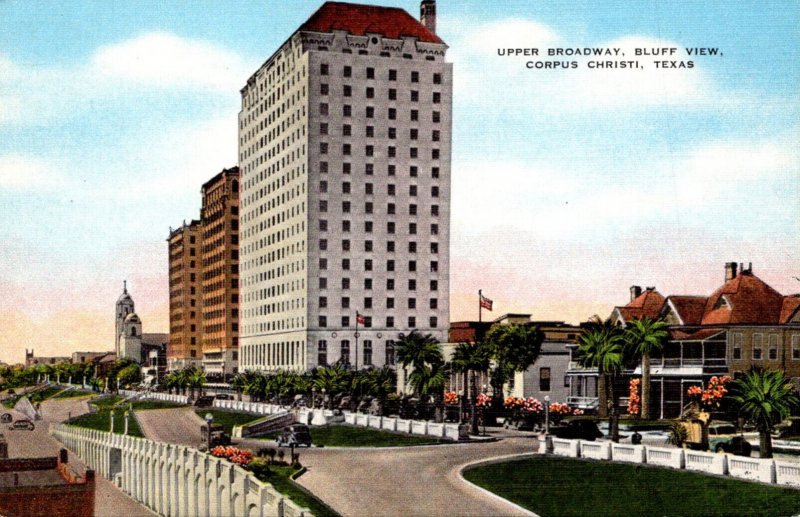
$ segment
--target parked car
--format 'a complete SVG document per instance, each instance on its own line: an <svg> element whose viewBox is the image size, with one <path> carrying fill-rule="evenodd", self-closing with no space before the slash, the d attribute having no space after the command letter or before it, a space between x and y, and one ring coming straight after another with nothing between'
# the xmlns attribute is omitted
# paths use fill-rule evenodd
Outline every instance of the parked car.
<svg viewBox="0 0 800 517"><path fill-rule="evenodd" d="M716 443L714 451L718 453L724 452L740 456L750 457L752 452L752 445L742 436L732 436L730 439Z"/></svg>
<svg viewBox="0 0 800 517"><path fill-rule="evenodd" d="M9 426L9 430L35 430L35 425L29 420L25 419L21 419L14 422Z"/></svg>
<svg viewBox="0 0 800 517"><path fill-rule="evenodd" d="M295 424L284 428L281 434L276 441L278 446L311 446L311 437L308 425L299 424Z"/></svg>
<svg viewBox="0 0 800 517"><path fill-rule="evenodd" d="M0 417L0 423L11 423L13 420L11 413L3 413Z"/></svg>
<svg viewBox="0 0 800 517"><path fill-rule="evenodd" d="M205 395L197 398L194 403L194 406L199 407L209 407L213 406L213 402L215 398L214 396Z"/></svg>
<svg viewBox="0 0 800 517"><path fill-rule="evenodd" d="M219 394L215 395L215 398L221 400L232 400L233 398L233 396L228 394Z"/></svg>
<svg viewBox="0 0 800 517"><path fill-rule="evenodd" d="M570 439L580 439L589 441L593 441L604 436L594 421L590 420L571 420L557 426L550 426L550 433L559 438Z"/></svg>

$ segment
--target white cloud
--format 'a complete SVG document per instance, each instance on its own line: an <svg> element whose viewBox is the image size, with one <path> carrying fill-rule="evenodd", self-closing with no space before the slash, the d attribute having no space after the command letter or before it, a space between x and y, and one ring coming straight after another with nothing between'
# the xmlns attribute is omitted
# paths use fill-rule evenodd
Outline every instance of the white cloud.
<svg viewBox="0 0 800 517"><path fill-rule="evenodd" d="M718 106L719 99L701 61L695 58L693 69L657 69L651 62L656 58L634 57L634 49L674 47L682 51L680 43L645 36L628 35L604 42L581 41L576 37L568 37L541 23L523 19L509 19L479 25L473 29L461 31L454 41L450 53L454 68L457 99L500 109L524 109L548 112L579 112L605 110L633 110L658 106L702 105L711 97ZM618 48L621 52L618 58L573 56L567 57L549 56L546 51L551 48ZM644 68L589 69L585 66L589 60L602 61L613 60L638 61ZM526 63L536 61L579 62L578 68L562 70L526 68ZM534 48L539 50L539 56L498 56L498 48ZM676 55L665 59L673 61L682 59Z"/></svg>
<svg viewBox="0 0 800 517"><path fill-rule="evenodd" d="M157 32L145 34L113 45L100 48L91 59L92 67L97 71L107 76L128 81L134 81L142 85L166 88L207 88L226 92L235 91L242 86L247 77L244 60L233 52L206 41L183 38L169 33Z"/></svg>
<svg viewBox="0 0 800 517"><path fill-rule="evenodd" d="M64 177L54 164L46 160L17 154L0 156L0 190L29 191L55 188L64 185Z"/></svg>

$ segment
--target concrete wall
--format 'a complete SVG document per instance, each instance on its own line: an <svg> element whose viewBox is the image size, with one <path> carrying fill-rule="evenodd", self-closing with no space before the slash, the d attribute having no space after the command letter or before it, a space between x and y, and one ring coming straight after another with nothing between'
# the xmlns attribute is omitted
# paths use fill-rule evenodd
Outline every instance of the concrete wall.
<svg viewBox="0 0 800 517"><path fill-rule="evenodd" d="M189 403L189 397L185 395L181 395L155 392L140 392L128 390L119 390L120 395L126 398L130 397L139 399L140 400L149 400L187 404Z"/></svg>
<svg viewBox="0 0 800 517"><path fill-rule="evenodd" d="M59 424L50 430L53 435L99 474L114 482L134 499L160 515L179 516L223 517L232 515L250 517L303 517L312 515L308 509L302 508L285 498L270 485L262 482L249 472L223 459L215 457L192 448Z"/></svg>
<svg viewBox="0 0 800 517"><path fill-rule="evenodd" d="M633 463L642 463L669 468L690 470L702 473L735 477L752 481L796 487L800 487L800 462L795 462L767 459L741 457L729 454L720 454L676 448L641 445L617 444L603 441L597 442L551 438L553 446L552 454L575 458L579 457ZM544 440L540 442L539 452L543 454L547 452Z"/></svg>

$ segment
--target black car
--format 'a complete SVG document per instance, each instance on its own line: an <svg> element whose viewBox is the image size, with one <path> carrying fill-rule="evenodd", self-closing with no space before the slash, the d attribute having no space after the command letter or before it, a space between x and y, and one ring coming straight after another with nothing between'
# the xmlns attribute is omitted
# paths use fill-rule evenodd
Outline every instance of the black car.
<svg viewBox="0 0 800 517"><path fill-rule="evenodd" d="M281 434L276 441L278 446L291 446L293 445L297 447L302 446L311 447L311 437L308 425L298 424L294 424L283 429Z"/></svg>
<svg viewBox="0 0 800 517"><path fill-rule="evenodd" d="M8 430L31 430L31 431L35 429L35 425L31 421L26 419L21 419L23 420L18 420L14 422L9 426Z"/></svg>
<svg viewBox="0 0 800 517"><path fill-rule="evenodd" d="M593 441L604 436L594 421L590 420L572 420L560 425L550 427L551 434L559 438L570 439L577 439Z"/></svg>
<svg viewBox="0 0 800 517"><path fill-rule="evenodd" d="M740 456L750 457L752 452L752 445L742 436L734 436L728 440L717 443L715 447L715 452L719 453L722 452Z"/></svg>

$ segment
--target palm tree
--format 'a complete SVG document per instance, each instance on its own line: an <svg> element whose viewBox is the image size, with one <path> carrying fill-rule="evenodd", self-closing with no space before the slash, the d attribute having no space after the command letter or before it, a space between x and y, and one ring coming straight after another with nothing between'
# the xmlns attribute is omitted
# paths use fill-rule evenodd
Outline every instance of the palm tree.
<svg viewBox="0 0 800 517"><path fill-rule="evenodd" d="M389 394L396 391L396 382L397 378L395 370L387 366L378 369L374 368L366 371L364 386L369 394L379 399L382 412L385 405L386 400Z"/></svg>
<svg viewBox="0 0 800 517"><path fill-rule="evenodd" d="M495 399L502 399L503 393L503 386L514 372L521 372L527 370L538 358L544 338L543 334L535 326L510 324L493 326L486 336L486 341L492 352L492 358L498 363L492 376L491 382Z"/></svg>
<svg viewBox="0 0 800 517"><path fill-rule="evenodd" d="M202 396L202 388L206 382L206 377L202 370L198 368L191 368L186 371L186 381L188 385L191 389L191 396L193 400L195 397L195 389L200 388Z"/></svg>
<svg viewBox="0 0 800 517"><path fill-rule="evenodd" d="M642 382L641 387L641 419L650 419L650 401L651 383L650 360L652 354L661 351L668 336L667 325L664 321L646 318L633 320L625 332L625 340L628 347L641 357Z"/></svg>
<svg viewBox="0 0 800 517"><path fill-rule="evenodd" d="M242 401L242 393L245 387L248 383L254 372L247 370L248 371L237 373L231 381L231 386L236 392L238 401Z"/></svg>
<svg viewBox="0 0 800 517"><path fill-rule="evenodd" d="M755 369L748 372L742 377L734 381L731 392L733 401L738 407L741 413L754 423L759 431L760 457L765 458L772 458L772 445L771 432L774 426L789 416L792 408L797 407L800 402L791 383L787 379L783 371L777 370L763 370Z"/></svg>
<svg viewBox="0 0 800 517"><path fill-rule="evenodd" d="M611 440L619 442L618 429L618 407L614 387L614 381L623 364L623 335L621 329L607 322L602 324L594 324L580 336L578 352L580 363L586 367L596 367L598 371L598 396L599 400L598 413L601 418L607 417L609 406L611 410L610 420Z"/></svg>
<svg viewBox="0 0 800 517"><path fill-rule="evenodd" d="M315 377L313 381L313 387L319 392L326 393L330 396L329 401L331 405L335 394L341 393L347 389L350 383L350 377L347 371L341 366L333 366L329 367L318 368L315 372Z"/></svg>
<svg viewBox="0 0 800 517"><path fill-rule="evenodd" d="M463 374L465 392L462 401L468 396L470 401L470 415L471 433L476 436L479 432L476 408L477 390L477 374L487 372L490 366L491 356L491 348L484 342L476 343L459 343L456 347L450 362L452 368L455 371ZM469 376L469 387L467 396L467 379Z"/></svg>
<svg viewBox="0 0 800 517"><path fill-rule="evenodd" d="M422 397L432 395L437 403L435 418L437 422L442 419L441 410L437 401L443 398L443 390L446 383L446 377L443 370L444 362L440 346L434 337L429 334L423 335L414 330L399 340L396 345L396 356L399 363L405 368L411 365L412 371L408 379L413 392L423 401Z"/></svg>

